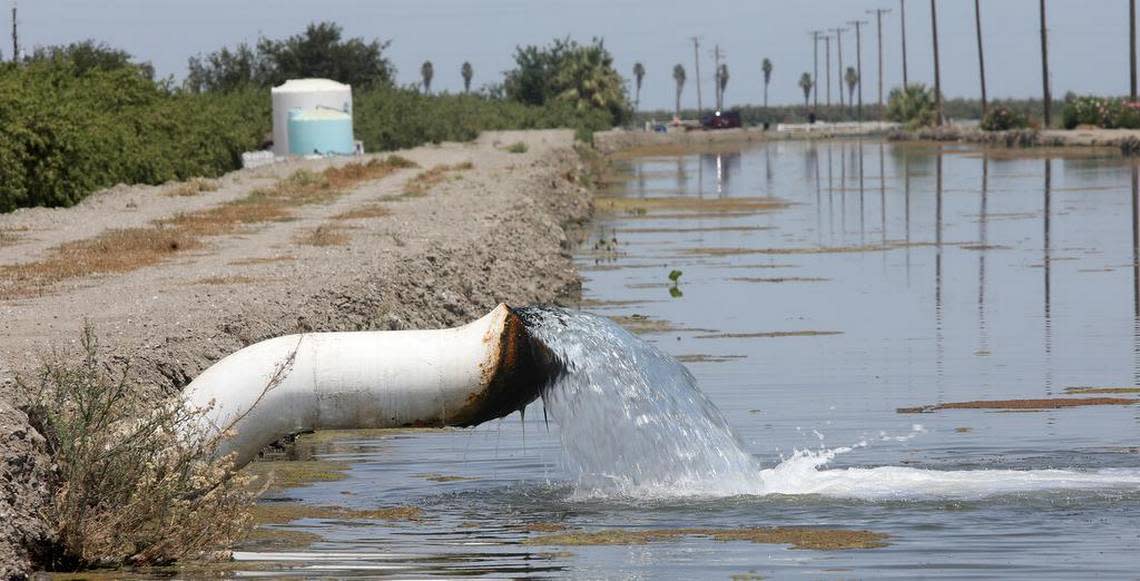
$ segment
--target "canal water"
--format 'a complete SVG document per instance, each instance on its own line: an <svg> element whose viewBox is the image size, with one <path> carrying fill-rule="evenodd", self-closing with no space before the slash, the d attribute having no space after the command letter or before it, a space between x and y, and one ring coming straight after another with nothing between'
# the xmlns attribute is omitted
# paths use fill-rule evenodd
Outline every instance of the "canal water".
<svg viewBox="0 0 1140 581"><path fill-rule="evenodd" d="M582 456L605 445L650 460L654 449L637 447L638 430L602 420L613 408L567 421L565 402L535 403L526 412L471 430L346 436L312 446L315 459L348 463L347 478L270 494L269 500L361 509L412 505L424 511L416 521L306 518L274 528L318 534L322 539L296 552L247 551L236 554L249 571L276 575L715 578L744 577L1019 577L1134 576L1140 517L1140 406L1118 404L1029 410L1014 400L1000 409L947 409L924 414L898 411L954 402L1103 397L1135 399L1140 372L1140 311L1134 167L1113 152L1044 150L1016 151L853 140L763 143L738 150L634 158L616 162L597 216L575 257L585 277L580 310L611 317L658 350L684 362L703 395L690 411L712 406L727 432L702 450L739 448L745 456L708 460L721 486L682 486L657 465L635 478L669 486L611 486L620 467L611 456ZM652 543L589 546L542 544L549 531L627 531L790 526L867 530L890 535L882 548L818 551L684 534ZM718 469L749 463L775 486L729 486ZM689 457L704 431L673 430L674 449ZM583 355L611 358L607 345L585 345ZM628 418L652 428L651 415L633 413Z"/></svg>

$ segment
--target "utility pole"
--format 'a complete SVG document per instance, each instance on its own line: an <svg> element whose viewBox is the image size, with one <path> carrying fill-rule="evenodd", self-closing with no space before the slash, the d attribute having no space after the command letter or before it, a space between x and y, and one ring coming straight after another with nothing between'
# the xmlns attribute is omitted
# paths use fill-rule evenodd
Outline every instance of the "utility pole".
<svg viewBox="0 0 1140 581"><path fill-rule="evenodd" d="M980 13L980 0L975 0L975 14L980 77L981 99L982 118L985 118L987 111L986 79L981 22ZM1133 92L1135 92L1135 74L1133 74Z"/></svg>
<svg viewBox="0 0 1140 581"><path fill-rule="evenodd" d="M906 36L905 0L899 0L902 44L902 66L903 86L904 90L908 84L907 59Z"/></svg>
<svg viewBox="0 0 1140 581"><path fill-rule="evenodd" d="M936 125L941 127L943 120L943 111L942 96L940 80L940 66L938 40L937 13L936 4L936 0L931 0L931 12L932 32L934 63L935 96L936 106Z"/></svg>
<svg viewBox="0 0 1140 581"><path fill-rule="evenodd" d="M827 86L826 87L826 105L829 109L831 106L831 70L830 59L831 35L824 35L825 45L825 66Z"/></svg>
<svg viewBox="0 0 1140 581"><path fill-rule="evenodd" d="M719 111L723 109L723 101L720 86L720 76L721 74L720 61L723 54L719 47L718 43L714 48L713 54L714 58L714 92L716 99L716 110Z"/></svg>
<svg viewBox="0 0 1140 581"><path fill-rule="evenodd" d="M863 78L861 64L861 26L865 25L866 21L855 20L848 22L855 27L857 45L856 46L858 86L858 118L861 123L863 120L863 99L862 82Z"/></svg>
<svg viewBox="0 0 1140 581"><path fill-rule="evenodd" d="M1137 99L1137 57L1136 34L1136 0L1129 0L1130 50L1130 98L1134 103Z"/></svg>
<svg viewBox="0 0 1140 581"><path fill-rule="evenodd" d="M837 70L838 74L839 104L841 108L844 106L844 72L842 50L842 32L846 31L846 28L839 27L828 30L835 33L837 45L838 66Z"/></svg>
<svg viewBox="0 0 1140 581"><path fill-rule="evenodd" d="M877 9L867 11L868 14L875 14L877 25L878 49L878 100L880 121L882 121L885 113L883 95L883 55L882 32L882 18L883 14L891 13L891 9Z"/></svg>
<svg viewBox="0 0 1140 581"><path fill-rule="evenodd" d="M1041 40L1042 66L1043 73L1044 127L1046 129L1050 128L1051 122L1051 100L1049 76L1047 41L1047 31L1046 4L1045 0L1040 0Z"/></svg>
<svg viewBox="0 0 1140 581"><path fill-rule="evenodd" d="M813 108L813 112L817 112L819 103L818 94L818 42L822 31L817 30L809 32L813 37L813 72L812 87L814 103Z"/></svg>
<svg viewBox="0 0 1140 581"><path fill-rule="evenodd" d="M695 64L694 64L697 95L697 119L700 120L703 108L702 105L702 100L700 74L699 63L699 37L695 36L691 37L694 47L694 56Z"/></svg>

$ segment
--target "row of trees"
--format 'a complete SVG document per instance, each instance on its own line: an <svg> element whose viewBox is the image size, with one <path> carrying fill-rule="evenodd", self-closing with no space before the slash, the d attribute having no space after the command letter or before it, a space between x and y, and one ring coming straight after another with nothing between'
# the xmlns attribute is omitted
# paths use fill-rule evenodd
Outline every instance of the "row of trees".
<svg viewBox="0 0 1140 581"><path fill-rule="evenodd" d="M291 78L308 77L330 78L363 89L395 86L396 69L385 53L390 43L343 38L341 27L330 22L309 25L305 32L282 40L260 39L254 47L244 44L191 58L185 88L191 92L232 91L247 87L271 87ZM507 72L501 84L488 85L481 93L487 98L504 98L528 105L540 106L555 102L566 103L580 110L596 109L608 111L617 125L629 117L629 106L622 78L613 67L613 57L600 39L582 44L565 37L543 46L533 45L516 48L515 68ZM430 93L435 74L434 64L429 60L420 65L420 87L424 93ZM475 69L466 61L460 68L465 94L470 92Z"/></svg>
<svg viewBox="0 0 1140 581"><path fill-rule="evenodd" d="M39 49L13 63L0 63L0 213L17 207L71 205L91 192L118 183L159 183L199 176L213 177L240 167L242 153L264 147L271 119L267 88L296 77L325 77L354 85L355 132L370 152L407 147L430 142L470 140L485 130L572 127L582 137L625 121L630 113L622 79L612 67L613 59L601 41L581 44L565 39L543 46L520 47L516 52L516 66L498 86L468 95L475 70L467 63L460 69L466 88L465 94L430 94L435 67L429 62L421 66L422 88L395 86L395 68L385 53L389 43L343 37L339 25L317 22L300 34L281 40L261 39L254 46L240 45L193 57L185 83L154 78L154 68L124 52L93 41Z"/></svg>

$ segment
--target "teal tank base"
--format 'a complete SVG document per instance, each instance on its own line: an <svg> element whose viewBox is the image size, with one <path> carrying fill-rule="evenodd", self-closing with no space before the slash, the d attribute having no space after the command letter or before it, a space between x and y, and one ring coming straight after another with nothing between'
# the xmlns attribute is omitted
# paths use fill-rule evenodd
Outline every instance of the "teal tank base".
<svg viewBox="0 0 1140 581"><path fill-rule="evenodd" d="M295 109L290 111L288 123L289 151L291 155L350 155L354 153L352 118L348 113L329 109L321 109L305 110Z"/></svg>

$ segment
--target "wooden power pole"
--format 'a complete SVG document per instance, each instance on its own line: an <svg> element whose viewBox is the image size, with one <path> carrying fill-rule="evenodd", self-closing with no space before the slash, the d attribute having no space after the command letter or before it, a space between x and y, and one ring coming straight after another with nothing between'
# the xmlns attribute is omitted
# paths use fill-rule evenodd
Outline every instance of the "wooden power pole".
<svg viewBox="0 0 1140 581"><path fill-rule="evenodd" d="M846 31L847 29L840 27L830 29L828 30L835 33L837 43L838 69L839 104L841 108L844 106L844 73L842 47L842 32Z"/></svg>
<svg viewBox="0 0 1140 581"><path fill-rule="evenodd" d="M1134 103L1137 99L1137 57L1136 34L1136 0L1129 0L1130 54L1130 98Z"/></svg>
<svg viewBox="0 0 1140 581"><path fill-rule="evenodd" d="M883 54L882 31L882 16L892 11L889 9L875 9L867 12L876 16L877 27L878 47L878 100L880 121L882 121L885 113L884 105L883 84Z"/></svg>
<svg viewBox="0 0 1140 581"><path fill-rule="evenodd" d="M980 10L980 0L975 0L975 11L976 29L978 53L980 81L982 118L985 118L987 111L986 79L985 72L985 68Z"/></svg>
<svg viewBox="0 0 1140 581"><path fill-rule="evenodd" d="M942 96L940 78L940 67L937 18L936 0L931 0L931 12L932 32L934 63L934 86L936 106L936 125L941 126L943 122L943 111Z"/></svg>
<svg viewBox="0 0 1140 581"><path fill-rule="evenodd" d="M861 28L867 22L856 20L848 22L855 27L856 39L857 75L858 79L857 83L858 87L858 118L861 123L863 120L863 97L862 84L863 76L861 64Z"/></svg>
<svg viewBox="0 0 1140 581"><path fill-rule="evenodd" d="M899 0L901 29L902 51L902 68L903 86L904 90L908 84L907 57L906 30L905 2L904 0Z"/></svg>
<svg viewBox="0 0 1140 581"><path fill-rule="evenodd" d="M1051 96L1049 79L1047 29L1046 4L1045 0L1040 0L1041 40L1042 67L1043 75L1043 87L1044 113L1043 122L1046 129L1050 128L1051 124Z"/></svg>
<svg viewBox="0 0 1140 581"><path fill-rule="evenodd" d="M812 80L813 102L813 112L818 112L818 106L819 102L818 95L818 47L821 31L817 30L809 32L813 38L813 76Z"/></svg>
<svg viewBox="0 0 1140 581"><path fill-rule="evenodd" d="M694 45L694 55L695 63L694 63L696 87L697 91L697 119L700 120L703 108L702 103L701 85L699 63L699 37L693 36L691 39Z"/></svg>

